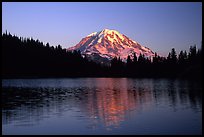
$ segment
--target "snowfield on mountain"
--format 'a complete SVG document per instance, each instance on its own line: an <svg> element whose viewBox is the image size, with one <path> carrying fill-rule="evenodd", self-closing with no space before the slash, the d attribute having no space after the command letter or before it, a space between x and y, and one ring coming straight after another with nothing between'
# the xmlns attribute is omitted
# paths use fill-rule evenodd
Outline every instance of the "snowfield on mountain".
<svg viewBox="0 0 204 137"><path fill-rule="evenodd" d="M92 60L100 62L109 61L115 57L121 57L119 58L123 60L121 61L126 61L128 54L132 59L135 52L136 56L138 56L143 53L145 57L150 57L154 56L154 52L150 49L144 46L140 45L140 44L115 30L104 29L104 30L97 32L92 33L87 36L84 38L75 46L68 48L69 51L78 50L80 51L82 55L87 57Z"/></svg>

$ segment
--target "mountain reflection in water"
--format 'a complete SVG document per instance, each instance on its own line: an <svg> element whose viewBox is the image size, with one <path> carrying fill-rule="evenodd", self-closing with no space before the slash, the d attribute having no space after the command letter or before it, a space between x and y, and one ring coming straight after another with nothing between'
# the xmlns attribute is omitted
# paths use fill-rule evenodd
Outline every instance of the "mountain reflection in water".
<svg viewBox="0 0 204 137"><path fill-rule="evenodd" d="M122 122L130 121L136 117L140 113L144 111L156 107L162 107L163 104L168 104L166 107L175 111L182 106L182 108L189 108L195 112L202 112L202 94L201 92L202 88L195 83L187 81L173 80L169 80L161 79L163 80L143 79L111 78L95 78L93 79L86 78L78 80L74 80L58 79L47 82L42 80L33 80L38 84L31 82L27 83L24 81L19 84L19 80L13 81L3 81L2 98L2 125L27 126L31 126L38 125L41 121L54 117L52 116L66 117L66 112L77 112L76 118L82 122L87 120L92 121L87 128L96 129L103 124L106 128L106 130L111 130L115 128L120 128ZM71 127L72 124L67 121ZM132 113L133 111L137 114Z"/></svg>
<svg viewBox="0 0 204 137"><path fill-rule="evenodd" d="M118 79L120 80L110 79L105 80L101 79L97 79L95 84L98 87L94 90L93 94L88 94L88 99L86 108L88 111L88 115L92 117L90 118L97 119L94 121L98 122L97 121L98 116L108 128L108 126L112 126L116 127L119 126L120 122L125 120L125 115L130 115L129 111L136 109L137 109L137 102L140 99L137 97L142 96L143 100L147 101L151 101L151 97L149 91L147 89L143 89L144 93L141 95L138 94L140 93L136 91L139 89L136 89L128 90L128 86L127 82L129 82L125 79ZM101 86L101 85L105 85L106 86Z"/></svg>

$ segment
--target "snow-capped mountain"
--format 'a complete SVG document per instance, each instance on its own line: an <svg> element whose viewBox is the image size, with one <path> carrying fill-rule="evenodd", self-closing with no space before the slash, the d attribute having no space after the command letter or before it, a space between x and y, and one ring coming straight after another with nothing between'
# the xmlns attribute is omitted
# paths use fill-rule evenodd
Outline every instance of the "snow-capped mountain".
<svg viewBox="0 0 204 137"><path fill-rule="evenodd" d="M115 30L104 29L104 30L97 32L92 33L87 36L84 38L75 46L68 48L69 51L78 50L80 50L81 54L84 55L85 55L93 60L97 60L101 62L109 61L115 57L119 57L124 61L126 61L128 55L130 55L132 58L135 52L138 57L140 53L145 55L147 57L152 57L154 54L154 52L148 48L141 45L135 41L122 34Z"/></svg>

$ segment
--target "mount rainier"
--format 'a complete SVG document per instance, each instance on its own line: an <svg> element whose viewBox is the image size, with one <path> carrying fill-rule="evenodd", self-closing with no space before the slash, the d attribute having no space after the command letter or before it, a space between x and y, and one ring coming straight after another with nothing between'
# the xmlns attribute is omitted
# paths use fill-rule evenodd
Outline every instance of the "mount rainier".
<svg viewBox="0 0 204 137"><path fill-rule="evenodd" d="M87 36L84 38L75 46L68 48L68 51L79 50L83 56L86 56L87 58L97 62L104 63L111 62L109 61L115 57L120 57L121 60L122 58L122 61L126 61L128 54L132 59L135 52L136 56L140 56L140 53L147 57L151 57L154 56L154 52L148 48L141 45L140 44L115 30L104 29L104 30L97 32L92 33Z"/></svg>

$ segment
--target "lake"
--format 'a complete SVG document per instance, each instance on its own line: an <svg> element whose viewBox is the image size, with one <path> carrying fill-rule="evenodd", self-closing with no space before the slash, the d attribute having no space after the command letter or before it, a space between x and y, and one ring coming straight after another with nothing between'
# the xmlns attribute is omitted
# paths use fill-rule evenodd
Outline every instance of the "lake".
<svg viewBox="0 0 204 137"><path fill-rule="evenodd" d="M150 134L159 135L202 135L202 84L195 81L163 79L142 79L120 78L70 78L66 79L12 79L2 80L2 134L5 135L19 134L54 135L89 135L100 134L104 135L108 134L113 135L129 135L133 134L140 135L146 135Z"/></svg>

